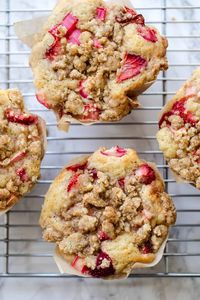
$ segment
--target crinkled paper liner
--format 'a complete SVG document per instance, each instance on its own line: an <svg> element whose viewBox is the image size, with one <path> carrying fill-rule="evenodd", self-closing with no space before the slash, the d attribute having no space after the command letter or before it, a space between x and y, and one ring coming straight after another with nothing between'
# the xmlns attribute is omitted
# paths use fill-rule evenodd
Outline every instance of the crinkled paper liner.
<svg viewBox="0 0 200 300"><path fill-rule="evenodd" d="M38 125L39 133L41 134L43 146L43 151L41 159L42 160L46 151L47 147L47 139L46 134L47 136L46 124L44 120L40 117L38 117L39 120ZM17 204L23 197L20 197L17 202L13 204L4 210L0 210L0 217L6 213L13 208L13 206Z"/></svg>
<svg viewBox="0 0 200 300"><path fill-rule="evenodd" d="M54 255L54 259L59 270L61 274L65 274L79 276L89 278L87 277L91 278L91 276L82 274L72 267L70 263L67 262L61 254L57 246L55 248ZM149 263L150 264L139 263L135 263L132 268L130 272L126 275L120 276L122 277L116 277L118 276L111 278L113 277L107 278L110 279L114 280L117 279L124 279L128 277L133 271L135 269L140 269L153 267L158 264L161 260L163 256L164 250L167 242L168 236L161 246L159 250L156 254L156 257L153 262Z"/></svg>
<svg viewBox="0 0 200 300"><path fill-rule="evenodd" d="M46 21L48 20L48 16L42 16L44 17L40 17L29 20L21 21L14 23L14 29L17 36L20 40L30 48L34 47L35 41L35 35L41 32L41 29ZM64 131L68 131L70 124L76 123L88 126L91 125L101 123L105 123L103 122L90 122L86 123L67 115L60 119L57 115L58 121L58 128ZM119 4L123 6L126 6L134 8L131 2L132 1L126 0L106 0L104 1L108 4ZM156 80L149 82L148 82L143 86L141 90L138 91L137 95L133 96L136 97L148 89L155 81Z"/></svg>

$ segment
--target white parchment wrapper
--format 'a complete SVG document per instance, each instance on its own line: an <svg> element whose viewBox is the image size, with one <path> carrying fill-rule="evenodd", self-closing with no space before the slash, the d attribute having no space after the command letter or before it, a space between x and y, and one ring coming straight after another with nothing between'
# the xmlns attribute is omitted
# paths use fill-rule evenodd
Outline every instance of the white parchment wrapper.
<svg viewBox="0 0 200 300"><path fill-rule="evenodd" d="M38 126L39 132L42 138L43 150L42 156L41 160L42 160L45 154L47 147L47 133L46 124L44 120L40 117L38 117L39 123L38 121ZM21 197L17 202L8 207L4 210L0 210L0 216L4 215L7 212L13 208L23 197Z"/></svg>

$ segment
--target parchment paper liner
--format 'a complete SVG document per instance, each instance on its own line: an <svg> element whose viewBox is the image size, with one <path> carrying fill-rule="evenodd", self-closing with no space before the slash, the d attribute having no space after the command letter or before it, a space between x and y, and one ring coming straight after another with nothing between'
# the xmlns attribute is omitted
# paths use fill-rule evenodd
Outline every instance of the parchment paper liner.
<svg viewBox="0 0 200 300"><path fill-rule="evenodd" d="M32 19L23 21L21 21L14 23L14 29L17 36L20 40L30 48L34 47L35 41L35 36L40 33L42 28L43 28L44 24L48 19L49 16L44 16ZM93 122L82 122L71 116L64 115L63 120L59 118L55 110L54 112L56 113L57 117L58 124L58 128L64 131L68 131L70 124L76 123L87 126L100 123L105 123L101 121ZM121 4L122 6L126 6L130 7L134 9L133 5L132 5L131 1L127 0L103 0L108 4ZM148 82L144 84L144 86L133 95L133 99L134 99L148 89L155 81L156 80L149 82ZM137 106L140 106L139 102ZM115 122L117 121L113 121L113 123Z"/></svg>
<svg viewBox="0 0 200 300"><path fill-rule="evenodd" d="M82 274L75 269L66 261L61 253L58 248L58 246L56 246L54 250L54 259L56 263L61 274L69 274L77 276L88 277L92 277L87 275ZM147 268L153 267L154 266L158 264L162 258L167 241L168 237L167 235L167 237L156 254L156 257L154 261L148 264L140 263L135 263L128 274L120 277L116 277L116 276L112 278L110 277L107 279L120 279L127 278L134 269ZM83 155L70 161L64 168L71 166L75 164L83 162L91 156L89 155ZM148 161L148 163L155 171L158 176L162 179L161 175L158 171L157 166L153 163L149 163Z"/></svg>
<svg viewBox="0 0 200 300"><path fill-rule="evenodd" d="M42 138L43 151L41 159L42 160L46 151L47 147L47 139L46 134L47 136L46 124L44 120L40 117L38 115L38 126L39 132ZM7 212L12 209L12 207L16 205L25 195L23 195L23 196L17 199L17 201L12 204L4 210L0 210L0 216L4 215ZM32 188L33 189L35 185L35 183ZM29 190L29 192L27 194L31 192Z"/></svg>

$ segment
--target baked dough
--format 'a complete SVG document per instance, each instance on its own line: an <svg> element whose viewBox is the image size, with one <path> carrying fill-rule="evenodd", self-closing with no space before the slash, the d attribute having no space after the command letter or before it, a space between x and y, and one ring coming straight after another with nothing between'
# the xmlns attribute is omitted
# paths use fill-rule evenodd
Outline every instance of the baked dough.
<svg viewBox="0 0 200 300"><path fill-rule="evenodd" d="M118 121L131 112L138 105L137 96L149 87L155 80L160 70L167 69L166 50L168 44L166 39L160 35L157 29L146 25L144 17L132 9L115 4L107 4L101 0L60 0L40 33L36 35L30 61L34 76L34 81L37 92L37 98L39 102L56 113L60 127L63 127L66 122L75 120L85 124L103 121Z"/></svg>
<svg viewBox="0 0 200 300"><path fill-rule="evenodd" d="M174 224L176 219L176 211L170 196L164 192L164 183L157 169L153 164L141 160L133 149L123 149L119 147L114 147L110 149L101 148L90 156L78 159L66 166L54 181L47 193L40 217L40 222L45 240L56 243L58 252L80 275L112 279L127 276L133 268L134 264L141 263L150 264L154 261L159 250L168 236L170 225Z"/></svg>
<svg viewBox="0 0 200 300"><path fill-rule="evenodd" d="M159 124L160 129L157 135L157 137L161 151L163 151L165 157L168 162L171 169L177 177L175 178L191 183L199 189L200 189L200 67L194 73L191 79L186 82L179 90L173 98L165 105Z"/></svg>
<svg viewBox="0 0 200 300"><path fill-rule="evenodd" d="M40 164L44 154L45 136L46 133L45 124L43 120L37 116L29 113L24 107L23 99L19 90L0 90L0 213L4 212L10 209L13 205L19 201L22 196L31 190L40 174Z"/></svg>

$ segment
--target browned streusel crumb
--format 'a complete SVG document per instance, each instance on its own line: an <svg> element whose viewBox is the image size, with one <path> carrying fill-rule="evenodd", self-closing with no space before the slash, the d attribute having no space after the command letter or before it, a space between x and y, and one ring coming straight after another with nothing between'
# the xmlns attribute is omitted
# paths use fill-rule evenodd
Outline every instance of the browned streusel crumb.
<svg viewBox="0 0 200 300"><path fill-rule="evenodd" d="M147 26L143 17L134 10L117 4L107 4L101 0L60 0L50 16L41 33L35 37L35 44L32 50L30 62L34 75L34 81L37 91L37 97L39 102L56 113L61 129L64 122L75 119L83 123L88 123L102 121L115 121L119 120L131 112L131 110L138 106L137 96L149 87L157 77L159 71L168 67L166 56L167 40L161 36L157 29Z"/></svg>
<svg viewBox="0 0 200 300"><path fill-rule="evenodd" d="M153 261L167 237L170 225L174 224L176 217L175 209L171 198L164 191L164 184L156 168L147 162L141 161L134 150L115 147L109 150L102 148L94 153L90 157L84 158L65 168L55 180L48 192L42 210L40 221L44 234L45 239L56 243L61 253L69 263L82 274L87 274L95 277L122 276L128 273L136 262L149 263Z"/></svg>
<svg viewBox="0 0 200 300"><path fill-rule="evenodd" d="M9 209L26 193L32 188L40 174L40 165L44 152L44 131L43 129L44 125L40 119L36 116L31 114L25 110L21 93L17 90L0 90L0 211L5 211Z"/></svg>
<svg viewBox="0 0 200 300"><path fill-rule="evenodd" d="M192 78L184 84L171 101L166 106L160 121L160 129L157 135L158 142L161 150L168 161L170 167L177 176L183 180L191 183L199 189L200 189L200 95L200 67L194 73Z"/></svg>

